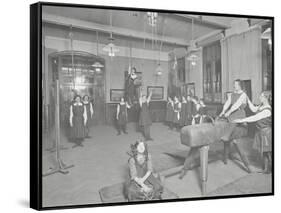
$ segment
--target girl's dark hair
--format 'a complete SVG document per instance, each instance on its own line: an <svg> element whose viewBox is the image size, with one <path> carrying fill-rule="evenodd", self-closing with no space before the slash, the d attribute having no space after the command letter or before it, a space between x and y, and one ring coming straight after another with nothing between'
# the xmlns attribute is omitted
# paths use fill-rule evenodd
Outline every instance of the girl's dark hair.
<svg viewBox="0 0 281 213"><path fill-rule="evenodd" d="M89 95L84 95L83 98L84 101L87 96L89 101L90 98Z"/></svg>
<svg viewBox="0 0 281 213"><path fill-rule="evenodd" d="M144 143L145 149L144 153L143 153L146 157L147 159L148 155L148 147L146 143L142 141L136 141L135 144L131 144L131 153L133 157L136 157L138 153L137 148L140 143Z"/></svg>
<svg viewBox="0 0 281 213"><path fill-rule="evenodd" d="M137 72L136 67L132 67L131 70L132 71L136 72L136 70Z"/></svg>
<svg viewBox="0 0 281 213"><path fill-rule="evenodd" d="M76 94L73 99L74 102L78 96L79 97L81 101L81 96Z"/></svg>
<svg viewBox="0 0 281 213"><path fill-rule="evenodd" d="M198 96L194 96L193 98L197 101L199 101L199 100Z"/></svg>
<svg viewBox="0 0 281 213"><path fill-rule="evenodd" d="M244 90L244 86L242 80L240 79L235 79L235 82L237 82L242 90Z"/></svg>

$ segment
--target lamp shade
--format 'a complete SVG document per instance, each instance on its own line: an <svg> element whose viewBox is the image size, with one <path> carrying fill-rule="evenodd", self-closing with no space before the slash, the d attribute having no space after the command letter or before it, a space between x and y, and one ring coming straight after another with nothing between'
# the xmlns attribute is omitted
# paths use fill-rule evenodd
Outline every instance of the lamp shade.
<svg viewBox="0 0 281 213"><path fill-rule="evenodd" d="M108 53L108 55L112 57L113 56L115 56L115 53L120 51L119 50L111 41L109 44L102 48L104 49L102 49L103 51Z"/></svg>
<svg viewBox="0 0 281 213"><path fill-rule="evenodd" d="M103 68L105 66L103 65L99 62L98 61L96 62L93 64L92 63L92 67L99 68Z"/></svg>

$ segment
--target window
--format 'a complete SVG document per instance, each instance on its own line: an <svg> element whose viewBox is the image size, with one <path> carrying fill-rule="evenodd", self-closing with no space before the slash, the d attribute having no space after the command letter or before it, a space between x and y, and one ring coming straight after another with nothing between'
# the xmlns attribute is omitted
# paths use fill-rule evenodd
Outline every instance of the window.
<svg viewBox="0 0 281 213"><path fill-rule="evenodd" d="M268 40L262 39L262 86L263 90L271 90L272 88L272 50ZM263 26L263 31L272 26L270 25L267 25Z"/></svg>
<svg viewBox="0 0 281 213"><path fill-rule="evenodd" d="M222 96L221 75L221 49L220 42L218 41L207 46L203 47L203 97L205 102L208 103L221 103L222 101Z"/></svg>

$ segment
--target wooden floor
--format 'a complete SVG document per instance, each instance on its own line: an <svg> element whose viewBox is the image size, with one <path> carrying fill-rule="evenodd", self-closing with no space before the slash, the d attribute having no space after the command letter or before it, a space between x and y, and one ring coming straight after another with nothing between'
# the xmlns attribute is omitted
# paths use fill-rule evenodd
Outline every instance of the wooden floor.
<svg viewBox="0 0 281 213"><path fill-rule="evenodd" d="M62 145L69 149L61 150L62 158L65 164L74 164L73 168L69 169L70 173L66 175L60 174L54 174L43 178L43 207L51 206L72 205L101 203L98 191L103 187L124 181L127 176L127 164L128 156L126 153L129 149L129 145L141 137L141 134L135 131L134 124L129 124L128 129L129 135L116 136L117 131L110 126L96 126L91 129L92 138L85 141L83 147L72 148L72 144L68 142L62 135ZM234 162L230 161L228 165L224 165L220 160L209 164L209 178L207 191L210 192L248 175L238 162ZM167 127L159 123L153 123L151 130L151 135L155 140L148 142L150 151L155 158L165 152L173 150L177 151L188 150L188 148L180 144L179 132L168 130ZM188 173L184 179L180 180L175 176L168 178L165 183L166 187L177 194L182 198L197 197L201 195L198 177L198 170L194 169ZM44 151L43 156L43 172L47 172L53 166L54 158L54 154L48 151ZM244 142L243 145L248 154L252 156L255 166L259 166L258 158L251 148L251 140ZM217 144L210 148L219 152L222 148L222 144ZM270 174L266 179L268 181L272 180ZM266 191L271 192L270 186ZM253 189L252 192L260 192Z"/></svg>

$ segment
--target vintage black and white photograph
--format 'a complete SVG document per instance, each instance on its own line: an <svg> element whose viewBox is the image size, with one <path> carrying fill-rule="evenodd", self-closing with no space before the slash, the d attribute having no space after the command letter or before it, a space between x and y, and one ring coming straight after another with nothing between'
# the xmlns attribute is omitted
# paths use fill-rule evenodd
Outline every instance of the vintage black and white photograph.
<svg viewBox="0 0 281 213"><path fill-rule="evenodd" d="M213 14L124 8L46 4L42 4L42 51L40 56L42 63L42 92L42 147L42 208L55 207L153 202L209 198L266 195L273 194L273 139L272 135L273 123L272 91L273 87L273 17Z"/></svg>

